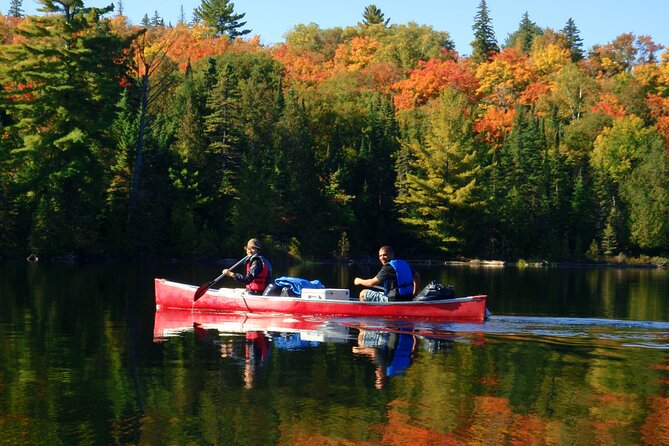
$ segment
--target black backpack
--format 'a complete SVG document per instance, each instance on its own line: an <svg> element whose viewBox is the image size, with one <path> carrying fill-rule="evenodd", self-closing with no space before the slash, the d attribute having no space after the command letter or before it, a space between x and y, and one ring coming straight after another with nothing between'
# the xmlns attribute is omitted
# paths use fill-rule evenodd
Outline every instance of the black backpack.
<svg viewBox="0 0 669 446"><path fill-rule="evenodd" d="M445 286L433 280L419 293L414 297L413 301L426 301L435 300L450 299L455 298L455 294L453 285L447 285Z"/></svg>

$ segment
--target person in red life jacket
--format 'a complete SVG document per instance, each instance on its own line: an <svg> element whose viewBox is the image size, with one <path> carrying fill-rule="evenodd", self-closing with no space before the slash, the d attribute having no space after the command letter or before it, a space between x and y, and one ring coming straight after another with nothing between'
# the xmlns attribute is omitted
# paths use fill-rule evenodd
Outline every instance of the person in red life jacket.
<svg viewBox="0 0 669 446"><path fill-rule="evenodd" d="M379 290L365 289L360 292L359 300L364 301L377 301L381 302L394 301L407 301L412 300L418 289L419 283L419 275L406 261L399 259L395 259L395 254L392 247L386 245L379 248L379 259L382 264L381 268L375 277L364 279L357 277L354 280L354 284L370 288L383 286L383 291Z"/></svg>
<svg viewBox="0 0 669 446"><path fill-rule="evenodd" d="M246 270L246 274L236 273L225 268L221 273L236 280L246 285L246 291L250 294L261 295L269 283L272 283L272 267L269 261L259 253L264 249L262 245L258 239L252 238L247 243L245 247L247 253Z"/></svg>

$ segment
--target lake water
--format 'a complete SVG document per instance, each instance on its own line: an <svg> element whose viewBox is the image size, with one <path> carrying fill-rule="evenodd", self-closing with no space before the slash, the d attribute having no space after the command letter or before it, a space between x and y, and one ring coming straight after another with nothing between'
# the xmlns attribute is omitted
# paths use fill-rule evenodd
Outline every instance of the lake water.
<svg viewBox="0 0 669 446"><path fill-rule="evenodd" d="M69 265L0 261L0 445L107 445L111 444L276 445L669 445L669 271L656 269L482 268L418 265L424 285L431 280L454 285L458 295L487 293L491 320L477 324L341 319L324 321L313 318L224 315L208 319L197 315L154 312L153 277L200 284L217 276L224 265L186 264L131 264ZM275 266L275 274L318 279L328 286L351 288L354 276L370 277L378 267L315 265L296 267Z"/></svg>

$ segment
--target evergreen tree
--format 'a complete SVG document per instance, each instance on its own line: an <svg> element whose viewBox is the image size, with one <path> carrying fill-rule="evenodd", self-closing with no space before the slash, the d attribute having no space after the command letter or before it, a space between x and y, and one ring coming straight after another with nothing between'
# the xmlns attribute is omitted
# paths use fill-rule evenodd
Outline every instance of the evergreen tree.
<svg viewBox="0 0 669 446"><path fill-rule="evenodd" d="M82 252L97 248L98 214L103 203L109 165L113 159L112 143L109 132L109 123L113 121L116 103L122 91L117 80L127 75L125 65L119 64L130 45L130 39L112 34L107 23L100 18L113 8L84 8L81 1L57 2L41 0L45 17L37 17L24 27L16 30L25 40L25 44L8 45L0 49L0 82L4 85L26 85L19 96L12 90L2 90L2 103L13 123L12 131L20 140L19 149L8 167L16 173L18 195L15 200L29 216L32 223L30 238L32 248L44 253Z"/></svg>
<svg viewBox="0 0 669 446"><path fill-rule="evenodd" d="M576 259L582 258L587 242L595 239L595 226L596 214L591 211L597 207L591 189L586 183L585 175L579 170L574 183L569 206L568 218L569 232L574 248L573 252Z"/></svg>
<svg viewBox="0 0 669 446"><path fill-rule="evenodd" d="M409 188L408 194L398 199L398 204L403 207L402 221L414 227L420 228L429 242L441 250L462 253L465 240L466 228L476 224L478 210L481 204L481 192L477 177L482 173L480 155L474 142L472 130L473 123L470 107L465 96L448 88L442 95L436 107L428 113L428 129L424 144L412 144L411 148L416 160L412 172L407 177Z"/></svg>
<svg viewBox="0 0 669 446"><path fill-rule="evenodd" d="M23 1L21 0L10 0L10 6L8 12L8 16L11 17L15 17L17 18L24 17L22 6Z"/></svg>
<svg viewBox="0 0 669 446"><path fill-rule="evenodd" d="M576 26L572 18L569 18L565 26L561 31L566 36L568 48L570 50L571 58L572 62L577 62L583 59L584 56L582 48L582 40L580 36L580 32Z"/></svg>
<svg viewBox="0 0 669 446"><path fill-rule="evenodd" d="M140 22L143 27L147 27L151 26L151 22L149 18L148 14L145 14L141 20L141 22Z"/></svg>
<svg viewBox="0 0 669 446"><path fill-rule="evenodd" d="M614 201L607 219L606 224L602 232L601 240L601 245L604 255L611 256L615 254L618 250L618 237L616 229L620 224L620 217Z"/></svg>
<svg viewBox="0 0 669 446"><path fill-rule="evenodd" d="M209 169L215 172L222 182L218 193L230 199L234 196L242 159L242 152L240 147L242 124L239 115L239 105L240 95L238 89L239 80L232 65L227 63L218 71L212 58L214 65L209 67L210 76L216 73L216 81L208 96L207 103L208 114L205 118L205 130L209 143L208 151L216 157L215 162Z"/></svg>
<svg viewBox="0 0 669 446"><path fill-rule="evenodd" d="M369 244L365 249L372 249L380 243L393 238L394 230L397 226L397 216L394 210L393 202L396 195L396 181L395 158L399 148L399 130L390 98L374 95L367 99L367 113L364 118L366 123L352 171L350 193L356 196L354 211L359 224L356 232L349 232L353 238Z"/></svg>
<svg viewBox="0 0 669 446"><path fill-rule="evenodd" d="M551 182L549 165L546 158L547 146L543 130L537 117L520 108L511 135L506 139L502 148L497 156L497 162L494 168L496 181L493 199L493 210L499 225L501 247L504 255L517 256L537 255L548 250L554 241L547 237L555 234L548 234L550 214L550 197L548 192Z"/></svg>
<svg viewBox="0 0 669 446"><path fill-rule="evenodd" d="M315 141L309 126L306 108L293 89L285 95L278 93L276 105L281 111L274 130L275 147L273 183L273 205L281 209L277 226L273 230L272 238L285 244L293 238L299 240L302 249L308 252L322 251L328 244L322 242L330 236L327 225L315 225L314 221L322 220L324 211L328 212L319 205L323 200L321 194L314 147Z"/></svg>
<svg viewBox="0 0 669 446"><path fill-rule="evenodd" d="M518 30L508 36L504 47L511 47L516 48L527 54L529 54L532 47L532 43L535 37L543 34L543 30L529 19L529 14L525 12L520 22Z"/></svg>
<svg viewBox="0 0 669 446"><path fill-rule="evenodd" d="M276 100L280 67L278 63L267 54L261 53L237 53L229 52L219 60L220 66L230 65L237 80L236 87L238 97L237 108L234 119L238 120L236 136L240 138L236 148L239 154L240 163L236 173L235 184L231 185L234 189L234 201L231 216L229 239L234 247L240 246L249 233L256 234L260 237L271 237L275 227L279 222L277 215L279 211L272 206L273 184L270 180L275 176L273 138L277 116Z"/></svg>
<svg viewBox="0 0 669 446"><path fill-rule="evenodd" d="M388 25L390 19L385 19L382 11L375 5L371 4L372 5L366 6L363 15L363 25L367 26L379 24Z"/></svg>
<svg viewBox="0 0 669 446"><path fill-rule="evenodd" d="M234 4L229 0L202 0L201 5L194 10L194 17L198 20L203 21L207 26L216 30L216 36L226 35L232 38L240 37L250 33L251 30L244 30L240 29L247 23L239 21L244 18L245 13L234 13Z"/></svg>
<svg viewBox="0 0 669 446"><path fill-rule="evenodd" d="M122 0L118 0L117 3L117 15L119 16L123 16L124 14L124 7L123 2Z"/></svg>
<svg viewBox="0 0 669 446"><path fill-rule="evenodd" d="M164 19L160 17L160 16L157 10L156 10L151 18L148 24L152 27L157 27L164 26Z"/></svg>
<svg viewBox="0 0 669 446"><path fill-rule="evenodd" d="M479 4L477 13L474 18L474 22L472 29L474 32L474 39L471 44L472 48L471 58L477 62L482 62L490 59L495 54L499 52L499 47L497 43L492 25L492 20L489 16L489 11L485 0L481 0Z"/></svg>
<svg viewBox="0 0 669 446"><path fill-rule="evenodd" d="M222 158L219 153L213 152L210 147L210 141L205 130L206 124L207 98L212 92L205 88L206 71L195 76L189 67L171 100L173 118L177 125L172 146L173 163L170 167L170 181L175 193L171 204L171 218L173 222L170 239L175 244L174 249L178 254L190 256L215 254L219 245L217 241L220 229L225 226L225 216L230 207L223 207L219 199L222 179L220 166Z"/></svg>
<svg viewBox="0 0 669 446"><path fill-rule="evenodd" d="M180 5L180 11L178 19L178 23L180 23L185 24L186 22L185 14L183 5Z"/></svg>
<svg viewBox="0 0 669 446"><path fill-rule="evenodd" d="M137 111L130 100L128 94L124 93L117 105L116 115L111 126L112 137L115 142L115 155L110 167L111 178L106 191L105 207L102 216L102 230L101 237L108 252L119 255L123 255L132 252L128 242L128 229L127 220L129 199L132 181L132 163L135 158L139 123Z"/></svg>

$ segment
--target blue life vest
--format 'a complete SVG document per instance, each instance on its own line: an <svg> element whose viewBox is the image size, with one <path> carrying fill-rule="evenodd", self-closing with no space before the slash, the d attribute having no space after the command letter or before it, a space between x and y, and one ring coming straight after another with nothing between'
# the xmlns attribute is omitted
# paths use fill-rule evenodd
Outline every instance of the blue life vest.
<svg viewBox="0 0 669 446"><path fill-rule="evenodd" d="M392 266L396 273L397 287L398 296L411 296L413 293L413 276L411 268L405 260L395 259L388 262ZM385 294L388 295L389 289L389 283L385 283Z"/></svg>

